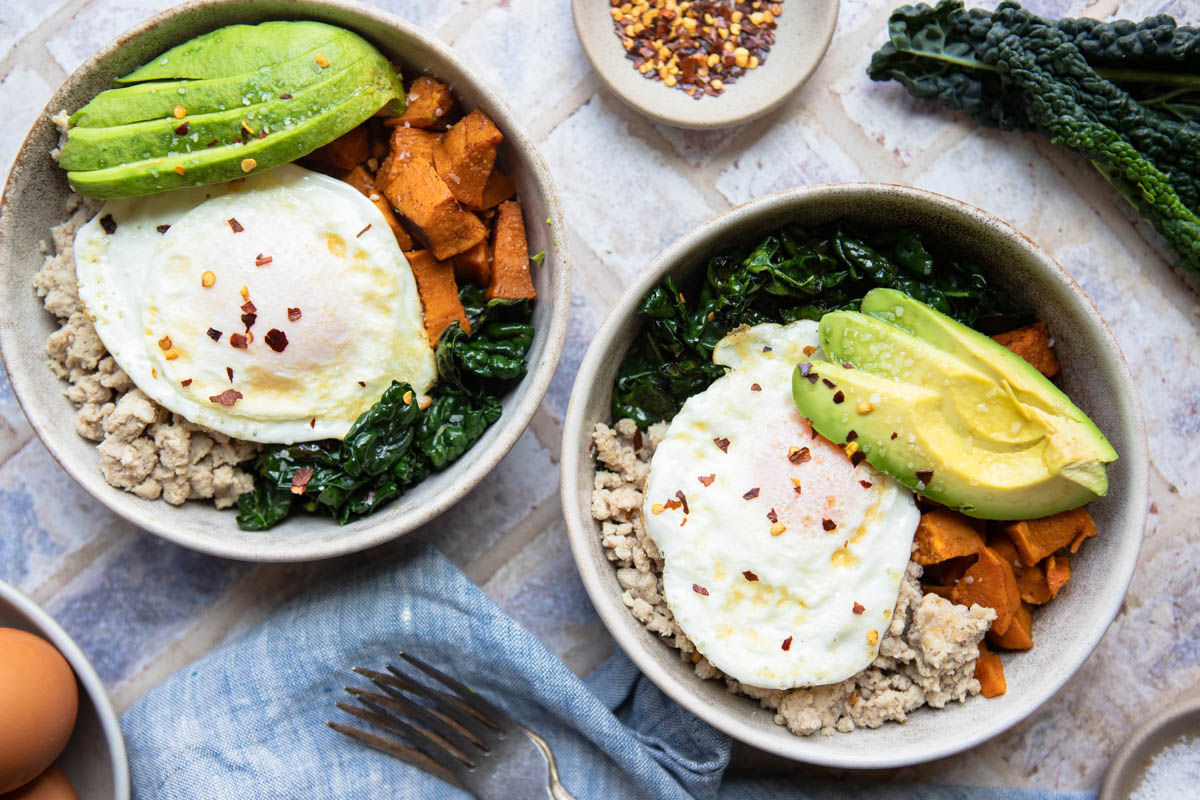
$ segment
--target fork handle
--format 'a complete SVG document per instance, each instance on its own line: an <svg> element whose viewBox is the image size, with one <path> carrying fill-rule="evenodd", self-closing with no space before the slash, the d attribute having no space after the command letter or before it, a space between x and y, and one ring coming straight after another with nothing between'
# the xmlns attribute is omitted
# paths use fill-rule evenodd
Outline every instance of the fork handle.
<svg viewBox="0 0 1200 800"><path fill-rule="evenodd" d="M552 800L577 800L566 789L560 780L555 760L548 743L535 733L525 727L525 731L541 751L547 760L549 768L549 789Z"/></svg>

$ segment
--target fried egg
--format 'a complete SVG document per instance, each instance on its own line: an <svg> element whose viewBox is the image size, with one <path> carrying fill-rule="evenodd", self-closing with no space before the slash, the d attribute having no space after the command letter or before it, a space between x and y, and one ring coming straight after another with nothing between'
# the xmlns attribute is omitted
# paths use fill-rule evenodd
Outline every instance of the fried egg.
<svg viewBox="0 0 1200 800"><path fill-rule="evenodd" d="M665 558L664 593L677 622L708 661L730 676L751 686L779 689L837 683L857 673L874 661L891 620L919 518L912 492L864 462L854 465L844 446L817 435L797 410L790 391L795 364L820 356L817 323L800 321L786 325L764 324L735 331L717 343L713 360L731 371L682 405L652 457L642 512L646 528Z"/></svg>
<svg viewBox="0 0 1200 800"><path fill-rule="evenodd" d="M435 381L436 370L413 274L385 219L373 204L347 183L292 165L286 165L227 184L184 189L140 198L111 200L76 234L75 255L80 299L106 348L139 388L158 403L193 422L237 438L268 444L343 437L359 415L372 406L394 379L410 383L417 394L424 394Z"/></svg>

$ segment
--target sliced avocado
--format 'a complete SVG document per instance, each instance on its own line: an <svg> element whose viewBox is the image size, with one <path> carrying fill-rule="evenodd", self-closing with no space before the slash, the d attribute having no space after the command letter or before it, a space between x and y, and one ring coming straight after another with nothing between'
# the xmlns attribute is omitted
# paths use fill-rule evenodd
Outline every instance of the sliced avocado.
<svg viewBox="0 0 1200 800"><path fill-rule="evenodd" d="M837 442L855 441L871 464L931 499L975 517L989 519L1022 519L1044 516L1084 504L1108 491L1104 466L1082 426L1020 402L1008 386L955 355L873 317L855 312L833 312L820 319L822 349L831 357L852 367L821 361L799 367L793 378L793 395L798 408L821 434Z"/></svg>
<svg viewBox="0 0 1200 800"><path fill-rule="evenodd" d="M344 29L323 23L310 21L270 21L254 25L229 25L192 39L167 51L116 82L126 84L168 79L211 79L241 74L284 62L318 48L334 39L347 36L360 37Z"/></svg>
<svg viewBox="0 0 1200 800"><path fill-rule="evenodd" d="M346 64L361 57L363 49L358 41L339 38L288 61L233 76L203 80L156 81L124 86L102 92L69 118L69 124L78 127L95 128L121 125L150 120L172 118L176 105L183 105L189 117L278 99L281 94L294 94L308 85L327 79L327 73L314 60L318 52L323 52L332 64Z"/></svg>
<svg viewBox="0 0 1200 800"><path fill-rule="evenodd" d="M1021 403L1037 407L1048 414L1061 417L1082 427L1081 438L1092 443L1098 460L1107 463L1117 460L1117 453L1098 428L1058 387L1022 358L989 337L920 302L901 292L891 289L875 288L862 299L861 310L933 345L956 356L998 382L1005 381Z"/></svg>

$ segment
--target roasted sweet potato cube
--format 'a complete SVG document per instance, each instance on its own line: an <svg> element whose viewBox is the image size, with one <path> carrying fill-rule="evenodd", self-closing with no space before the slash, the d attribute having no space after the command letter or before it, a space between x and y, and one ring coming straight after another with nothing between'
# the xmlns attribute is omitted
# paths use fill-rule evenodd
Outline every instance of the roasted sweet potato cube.
<svg viewBox="0 0 1200 800"><path fill-rule="evenodd" d="M531 280L528 247L520 203L513 201L507 201L501 204L496 220L493 242L492 275L486 294L486 298L515 298L532 299L537 296Z"/></svg>
<svg viewBox="0 0 1200 800"><path fill-rule="evenodd" d="M960 579L977 560L977 554L973 555L952 558L942 562L925 566L923 578L926 582L947 586L951 586Z"/></svg>
<svg viewBox="0 0 1200 800"><path fill-rule="evenodd" d="M348 170L366 161L369 156L368 135L367 124L361 124L329 143L315 150L303 158L305 162L335 170Z"/></svg>
<svg viewBox="0 0 1200 800"><path fill-rule="evenodd" d="M390 126L404 127L405 123L412 127L421 128L431 128L437 126L454 105L454 99L447 85L423 75L413 81L406 96L406 110L400 116L388 118L384 123Z"/></svg>
<svg viewBox="0 0 1200 800"><path fill-rule="evenodd" d="M979 654L974 672L974 676L980 683L982 695L986 698L991 698L1005 694L1006 690L1006 682L1002 664L998 656L990 651L984 642L979 643Z"/></svg>
<svg viewBox="0 0 1200 800"><path fill-rule="evenodd" d="M990 548L985 546L980 552L977 561L955 585L951 599L956 603L969 606L976 604L993 609L997 615L990 628L1001 636L1007 631L1020 604L1019 590L1011 568Z"/></svg>
<svg viewBox="0 0 1200 800"><path fill-rule="evenodd" d="M399 213L413 226L419 239L426 243L438 260L446 260L473 247L486 238L487 229L474 214L463 209L437 174L431 160L413 154L393 151L388 160L385 182L381 184L385 195Z"/></svg>
<svg viewBox="0 0 1200 800"><path fill-rule="evenodd" d="M1047 517L1010 523L1004 527L1020 553L1022 562L1026 564L1036 564L1049 555L1069 545L1074 553L1083 540L1097 535L1095 525L1090 513L1083 508L1077 508Z"/></svg>
<svg viewBox="0 0 1200 800"><path fill-rule="evenodd" d="M1070 560L1068 556L1062 555L1052 555L1044 559L1041 565L1044 572L1051 598L1056 597L1061 588L1070 578Z"/></svg>
<svg viewBox="0 0 1200 800"><path fill-rule="evenodd" d="M356 165L343 179L365 196L380 210L392 231L401 250L409 250L413 248L412 239L404 229L395 214L390 203L377 188L372 178L363 165Z"/></svg>
<svg viewBox="0 0 1200 800"><path fill-rule="evenodd" d="M1027 650L1033 648L1032 629L1033 620L1030 608L1027 604L1021 603L1014 615L1012 622L1004 634L997 634L994 630L987 633L987 640L996 646L1010 650Z"/></svg>
<svg viewBox="0 0 1200 800"><path fill-rule="evenodd" d="M1040 565L1028 566L1024 565L1015 546L1009 537L1003 531L995 531L988 537L988 545L1012 568L1017 582L1021 600L1026 603L1039 605L1049 601L1052 597L1045 574Z"/></svg>
<svg viewBox="0 0 1200 800"><path fill-rule="evenodd" d="M418 158L432 162L434 150L443 135L413 128L397 128L392 132L389 142L389 151L376 176L377 185L384 186L393 176L394 168L401 159Z"/></svg>
<svg viewBox="0 0 1200 800"><path fill-rule="evenodd" d="M494 208L502 202L510 199L515 195L516 189L515 183L512 178L497 169L493 169L489 176L483 191L481 204L475 209L481 211Z"/></svg>
<svg viewBox="0 0 1200 800"><path fill-rule="evenodd" d="M439 174L459 202L469 207L478 208L482 205L483 194L495 161L497 148L503 138L501 132L481 110L476 109L455 124L434 148L434 162Z"/></svg>
<svg viewBox="0 0 1200 800"><path fill-rule="evenodd" d="M997 342L1023 358L1045 376L1052 377L1060 371L1060 365L1051 348L1051 340L1046 322L1039 322L999 334L992 337Z"/></svg>
<svg viewBox="0 0 1200 800"><path fill-rule="evenodd" d="M492 270L490 249L485 239L469 250L454 257L453 262L456 279L460 281L468 281L487 288L491 279Z"/></svg>
<svg viewBox="0 0 1200 800"><path fill-rule="evenodd" d="M424 311L424 322L430 345L436 345L439 336L446 327L456 320L465 331L470 332L470 324L459 298L452 265L447 262L437 260L429 250L405 252L414 276Z"/></svg>
<svg viewBox="0 0 1200 800"><path fill-rule="evenodd" d="M984 548L985 543L975 522L953 510L943 508L930 511L922 515L914 537L918 548L912 559L922 566L936 564L953 558L974 555Z"/></svg>

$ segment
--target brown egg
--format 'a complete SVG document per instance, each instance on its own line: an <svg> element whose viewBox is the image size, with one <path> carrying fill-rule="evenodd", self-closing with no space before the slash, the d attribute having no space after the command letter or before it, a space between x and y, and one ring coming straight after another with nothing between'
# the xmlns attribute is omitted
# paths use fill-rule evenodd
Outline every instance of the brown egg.
<svg viewBox="0 0 1200 800"><path fill-rule="evenodd" d="M78 796L69 780L57 765L51 765L48 769L32 781L9 793L0 796L0 800L78 800Z"/></svg>
<svg viewBox="0 0 1200 800"><path fill-rule="evenodd" d="M56 760L68 742L75 724L78 707L78 692L75 675L65 659L54 646L38 636L10 628L0 628L0 794L16 789L38 777Z"/></svg>

